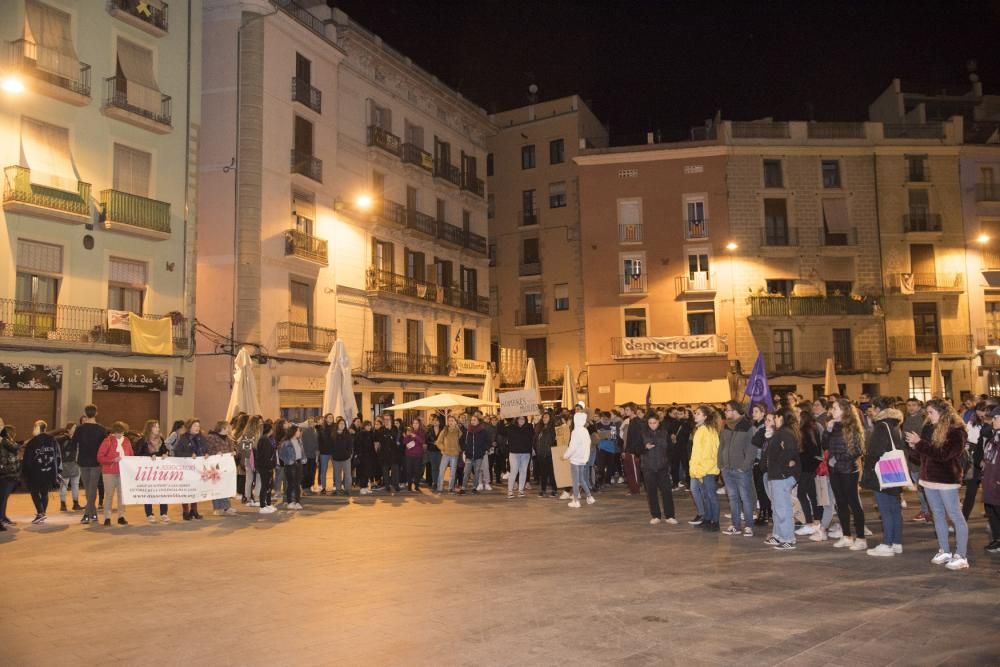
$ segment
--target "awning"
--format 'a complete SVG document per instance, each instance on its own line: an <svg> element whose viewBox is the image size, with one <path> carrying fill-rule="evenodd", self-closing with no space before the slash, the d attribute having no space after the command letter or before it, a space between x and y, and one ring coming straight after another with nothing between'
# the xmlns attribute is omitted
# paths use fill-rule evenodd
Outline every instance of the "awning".
<svg viewBox="0 0 1000 667"><path fill-rule="evenodd" d="M837 198L833 199L823 199L823 212L827 232L833 234L848 234L850 231L850 223L846 199L842 198Z"/></svg>
<svg viewBox="0 0 1000 667"><path fill-rule="evenodd" d="M153 67L153 59L151 51L119 37L117 44L118 54L118 64L127 83L126 95L128 103L155 114L159 114L161 110L161 94L158 88Z"/></svg>
<svg viewBox="0 0 1000 667"><path fill-rule="evenodd" d="M25 13L26 21L24 38L28 45L26 55L35 59L38 68L73 81L80 80L80 64L73 44L69 14L34 0L27 0L25 4Z"/></svg>
<svg viewBox="0 0 1000 667"><path fill-rule="evenodd" d="M819 258L819 274L823 280L834 281L855 281L854 257L841 257L823 256Z"/></svg>
<svg viewBox="0 0 1000 667"><path fill-rule="evenodd" d="M31 170L31 182L52 187L70 192L78 192L78 180L73 166L67 129L25 117L22 117L21 145L24 164Z"/></svg>
<svg viewBox="0 0 1000 667"><path fill-rule="evenodd" d="M764 279L779 279L798 280L800 277L799 258L767 258L760 262L764 265L763 276Z"/></svg>
<svg viewBox="0 0 1000 667"><path fill-rule="evenodd" d="M674 403L690 405L705 403L715 404L727 402L732 397L728 378L707 380L679 380L663 382L641 383L633 383L616 381L614 385L615 405L631 402L641 405L646 403L647 391L651 391L651 404L656 405L668 405Z"/></svg>

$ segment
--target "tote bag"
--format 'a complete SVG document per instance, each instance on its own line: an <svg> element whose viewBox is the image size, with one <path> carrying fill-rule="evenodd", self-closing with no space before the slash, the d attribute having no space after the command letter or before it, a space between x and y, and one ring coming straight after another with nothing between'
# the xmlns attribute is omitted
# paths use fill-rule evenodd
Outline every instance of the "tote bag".
<svg viewBox="0 0 1000 667"><path fill-rule="evenodd" d="M875 472L882 490L903 487L912 487L912 483L905 454L902 450L897 449L889 425L882 423L888 433L892 449L883 454L875 464Z"/></svg>

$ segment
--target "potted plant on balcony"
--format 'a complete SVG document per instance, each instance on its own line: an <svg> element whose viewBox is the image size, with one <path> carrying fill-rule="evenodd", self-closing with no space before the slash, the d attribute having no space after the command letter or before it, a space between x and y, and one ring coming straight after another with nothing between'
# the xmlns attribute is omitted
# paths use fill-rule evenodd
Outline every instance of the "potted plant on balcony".
<svg viewBox="0 0 1000 667"><path fill-rule="evenodd" d="M167 313L166 317L169 317L173 326L181 325L185 323L186 319L183 314L179 311L172 311Z"/></svg>

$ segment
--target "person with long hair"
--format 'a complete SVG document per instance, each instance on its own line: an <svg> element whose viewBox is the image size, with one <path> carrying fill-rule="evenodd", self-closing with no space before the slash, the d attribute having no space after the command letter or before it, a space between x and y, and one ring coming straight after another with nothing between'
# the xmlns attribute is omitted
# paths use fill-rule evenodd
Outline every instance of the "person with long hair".
<svg viewBox="0 0 1000 667"><path fill-rule="evenodd" d="M244 504L248 506L259 506L259 502L255 500L254 492L259 494L260 484L260 477L256 470L254 458L255 449L263 427L263 417L259 415L253 415L248 420L237 439L237 455L242 464L246 477L242 493Z"/></svg>
<svg viewBox="0 0 1000 667"><path fill-rule="evenodd" d="M963 474L962 457L965 445L966 435L964 424L949 402L938 399L932 399L926 403L925 408L930 429L930 437L910 431L905 434L906 441L918 456L920 464L919 482L925 492L931 510L939 545L939 551L932 559L932 563L945 565L953 571L970 567L967 559L968 525L961 511L958 496ZM954 551L950 550L948 520L955 526L956 544Z"/></svg>
<svg viewBox="0 0 1000 667"><path fill-rule="evenodd" d="M691 491L699 514L688 523L693 526L699 526L710 531L719 531L720 510L716 486L716 479L719 473L718 461L720 416L715 409L706 405L700 405L694 412L695 428L689 466L689 472L691 480Z"/></svg>
<svg viewBox="0 0 1000 667"><path fill-rule="evenodd" d="M122 525L128 525L125 515L125 506L123 502L119 463L124 456L133 456L133 449L129 440L125 435L128 428L127 424L117 420L112 426L110 434L106 437L98 451L97 458L102 467L102 477L106 491L106 500L103 510L105 527L111 525L112 504L117 493L118 505L118 515L117 524Z"/></svg>
<svg viewBox="0 0 1000 667"><path fill-rule="evenodd" d="M454 415L448 414L444 427L438 435L436 441L442 455L439 465L439 469L436 476L437 480L436 490L438 494L442 493L445 481L444 480L446 471L450 468L450 474L448 485L450 492L456 492L458 460L462 450L460 443L462 432Z"/></svg>
<svg viewBox="0 0 1000 667"><path fill-rule="evenodd" d="M877 397L872 403L875 410L871 434L867 441L861 480L861 486L873 492L881 518L883 533L881 542L873 548L867 550L868 555L878 557L891 557L902 552L902 523L901 488L882 489L875 468L880 458L888 452L904 447L900 426L903 421L903 413L894 408L895 400L888 397Z"/></svg>
<svg viewBox="0 0 1000 667"><path fill-rule="evenodd" d="M276 466L275 445L272 436L273 424L268 421L260 423L259 428L253 424L248 426L249 435L257 434L258 438L254 444L253 457L255 469L260 479L259 492L259 514L270 514L276 511L272 503L272 477Z"/></svg>
<svg viewBox="0 0 1000 667"><path fill-rule="evenodd" d="M993 431L991 421L988 415L989 410L985 401L980 401L976 405L973 413L966 426L968 436L967 441L967 450L968 454L964 477L965 492L962 504L963 517L968 520L974 507L979 488L981 484L985 443L992 439Z"/></svg>
<svg viewBox="0 0 1000 667"><path fill-rule="evenodd" d="M136 456L159 457L165 456L169 453L162 437L160 425L157 419L146 420L142 435L135 445L134 452ZM144 504L144 510L147 521L152 524L156 522L152 504ZM159 504L161 522L169 523L168 508L167 504Z"/></svg>
<svg viewBox="0 0 1000 667"><path fill-rule="evenodd" d="M355 436L348 429L346 421L343 417L338 417L334 427L335 431L333 435L332 454L333 480L331 494L336 495L350 496L353 484L351 462L354 455L354 448Z"/></svg>
<svg viewBox="0 0 1000 667"><path fill-rule="evenodd" d="M6 526L16 525L7 515L7 507L10 496L16 487L22 471L22 462L19 456L23 445L18 445L15 441L15 428L11 425L5 425L0 430L0 530L6 530Z"/></svg>
<svg viewBox="0 0 1000 667"><path fill-rule="evenodd" d="M834 494L837 511L843 535L833 546L837 548L848 548L854 551L867 551L864 513L858 490L860 472L859 461L864 452L864 432L860 415L856 407L846 399L838 398L830 403L830 419L827 423L823 446L829 452L828 463L830 481ZM850 537L853 519L854 538Z"/></svg>
<svg viewBox="0 0 1000 667"><path fill-rule="evenodd" d="M822 510L818 503L816 477L816 471L822 459L822 428L816 421L811 409L811 403L803 402L797 406L800 436L799 440L801 473L797 486L797 495L804 517L804 525L795 531L796 536L814 535L818 530L823 530L821 523Z"/></svg>
<svg viewBox="0 0 1000 667"><path fill-rule="evenodd" d="M199 419L193 418L184 423L182 429L183 433L179 436L173 449L172 456L180 458L192 458L204 456L206 452L206 444ZM198 511L197 502L193 503L182 503L182 518L186 521L204 519Z"/></svg>
<svg viewBox="0 0 1000 667"><path fill-rule="evenodd" d="M286 423L278 451L279 459L282 464L284 472L284 497L286 510L302 510L301 499L301 481L304 457L304 453L299 426L293 423Z"/></svg>
<svg viewBox="0 0 1000 667"><path fill-rule="evenodd" d="M767 409L763 403L753 403L750 410L752 427L751 432L751 443L758 449L753 471L753 478L754 486L752 490L756 504L760 508L753 524L759 526L766 526L772 517L773 509L767 493L766 483L764 478L766 471L762 463L766 443L765 432Z"/></svg>
<svg viewBox="0 0 1000 667"><path fill-rule="evenodd" d="M765 436L767 440L762 461L767 477L768 490L773 510L773 534L765 540L766 544L783 551L795 549L794 515L792 499L793 490L801 473L800 452L800 442L801 436L795 412L788 408L780 408L767 416L765 423Z"/></svg>
<svg viewBox="0 0 1000 667"><path fill-rule="evenodd" d="M219 420L205 437L205 456L230 454L235 456L236 450L236 443L232 435L230 422ZM236 510L232 507L230 497L211 499L213 510L213 515L217 516L238 514Z"/></svg>
<svg viewBox="0 0 1000 667"><path fill-rule="evenodd" d="M554 463L552 455L552 449L556 443L555 425L551 410L546 410L535 425L535 438L534 442L535 458L535 464L540 487L538 497L545 497L547 488L552 498L557 496L557 490L554 473Z"/></svg>

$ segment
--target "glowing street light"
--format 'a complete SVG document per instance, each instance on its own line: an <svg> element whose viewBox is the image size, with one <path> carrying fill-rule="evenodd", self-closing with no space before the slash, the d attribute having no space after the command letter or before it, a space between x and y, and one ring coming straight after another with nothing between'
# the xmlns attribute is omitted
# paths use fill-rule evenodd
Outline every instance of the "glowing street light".
<svg viewBox="0 0 1000 667"><path fill-rule="evenodd" d="M8 75L4 77L0 86L4 92L11 94L20 94L24 92L25 88L23 81L18 77L14 75Z"/></svg>
<svg viewBox="0 0 1000 667"><path fill-rule="evenodd" d="M726 250L731 251L735 251L739 247L737 243L731 241L731 242L727 243L725 247Z"/></svg>
<svg viewBox="0 0 1000 667"><path fill-rule="evenodd" d="M982 233L976 239L979 244L984 244L989 243L990 239L989 235Z"/></svg>
<svg viewBox="0 0 1000 667"><path fill-rule="evenodd" d="M371 209L373 205L373 199L370 195L366 194L360 194L355 200L355 204L358 209L362 211L367 211Z"/></svg>

